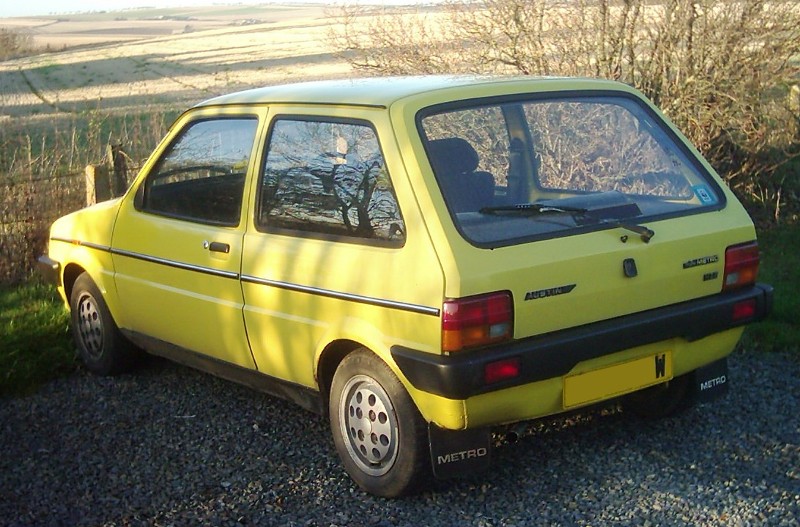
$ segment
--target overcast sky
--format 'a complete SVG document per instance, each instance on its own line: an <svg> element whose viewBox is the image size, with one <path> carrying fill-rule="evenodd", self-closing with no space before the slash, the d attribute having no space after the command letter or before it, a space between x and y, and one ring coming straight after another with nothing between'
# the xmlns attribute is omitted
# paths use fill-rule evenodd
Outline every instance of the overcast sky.
<svg viewBox="0 0 800 527"><path fill-rule="evenodd" d="M167 7L224 4L252 4L275 3L358 3L352 0L300 0L269 0L0 0L0 17L26 16L95 11L123 9L138 7ZM385 3L414 3L414 0L360 0L360 3L380 4Z"/></svg>

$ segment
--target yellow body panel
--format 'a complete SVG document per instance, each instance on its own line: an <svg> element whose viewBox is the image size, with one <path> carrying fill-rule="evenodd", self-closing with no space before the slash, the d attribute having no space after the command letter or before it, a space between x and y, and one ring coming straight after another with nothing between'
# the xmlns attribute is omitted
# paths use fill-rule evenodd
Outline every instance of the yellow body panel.
<svg viewBox="0 0 800 527"><path fill-rule="evenodd" d="M159 156L186 124L212 117L237 116L252 117L255 109L211 109L184 115L144 168L121 205L113 239L116 282L120 300L128 305L144 307L124 310L117 322L122 328L150 336L162 341L252 370L255 365L249 346L242 316L243 296L238 278L241 262L245 207L242 208L238 227L213 226L136 211L134 195ZM208 250L211 243L225 244L230 249L227 253ZM250 170L258 162L260 149L255 148Z"/></svg>
<svg viewBox="0 0 800 527"><path fill-rule="evenodd" d="M165 263L195 266L199 269L227 272L237 276L240 265L242 233L236 229L196 226L188 222L131 213L123 205L124 220L119 221L115 234L115 253L116 283L121 301L129 305L150 306L150 309L128 309L118 322L123 328L146 334L181 347L250 368L255 366L247 341L242 315L243 297L238 280L201 271L191 271ZM229 254L214 253L203 247L210 241L228 244L231 249ZM136 256L149 255L163 260L156 263ZM163 245L166 238L173 242L167 246Z"/></svg>
<svg viewBox="0 0 800 527"><path fill-rule="evenodd" d="M103 294L112 313L119 314L116 290L113 278L114 268L110 252L111 238L120 200L114 199L57 219L51 227L48 254L54 260L61 263L62 276L67 268L81 269L87 272ZM58 283L58 290L66 304L70 301L63 278Z"/></svg>

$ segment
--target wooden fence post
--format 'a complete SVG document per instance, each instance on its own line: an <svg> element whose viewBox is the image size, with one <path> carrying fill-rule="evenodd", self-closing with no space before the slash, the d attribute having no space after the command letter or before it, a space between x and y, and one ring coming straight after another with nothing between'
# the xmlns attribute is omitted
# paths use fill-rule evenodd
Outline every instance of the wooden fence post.
<svg viewBox="0 0 800 527"><path fill-rule="evenodd" d="M128 185L127 176L128 169L127 166L127 156L122 149L122 145L119 144L115 145L108 145L107 150L107 159L113 172L113 176L110 181L111 185L111 192L113 198L121 195L126 191Z"/></svg>
<svg viewBox="0 0 800 527"><path fill-rule="evenodd" d="M105 164L96 165L87 165L85 169L86 201L87 206L122 195L126 190L128 185L127 176L127 156L119 145L107 145Z"/></svg>
<svg viewBox="0 0 800 527"><path fill-rule="evenodd" d="M791 86L788 98L788 104L790 109L796 116L800 118L800 85L795 85Z"/></svg>
<svg viewBox="0 0 800 527"><path fill-rule="evenodd" d="M99 202L111 199L108 168L104 165L87 165L85 169L86 201L87 206L95 204Z"/></svg>

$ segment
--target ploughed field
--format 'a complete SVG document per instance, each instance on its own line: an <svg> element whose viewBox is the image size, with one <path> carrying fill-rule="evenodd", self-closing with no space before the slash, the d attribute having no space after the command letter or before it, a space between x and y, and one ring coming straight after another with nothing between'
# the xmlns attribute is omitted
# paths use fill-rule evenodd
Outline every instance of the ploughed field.
<svg viewBox="0 0 800 527"><path fill-rule="evenodd" d="M331 27L339 23L334 10L318 5L285 6L266 4L262 6L245 6L121 11L110 13L0 20L0 27L30 32L36 46L53 52L0 62L0 119L110 109L121 112L138 111L149 105L185 106L213 96L253 86L347 75L350 69L346 61L336 56L329 39Z"/></svg>

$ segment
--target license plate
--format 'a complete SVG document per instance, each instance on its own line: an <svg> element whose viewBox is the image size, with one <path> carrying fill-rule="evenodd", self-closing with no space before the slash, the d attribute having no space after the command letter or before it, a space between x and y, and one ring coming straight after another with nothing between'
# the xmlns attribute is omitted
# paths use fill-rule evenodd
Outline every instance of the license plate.
<svg viewBox="0 0 800 527"><path fill-rule="evenodd" d="M563 402L565 408L587 404L625 394L636 390L668 381L673 378L671 352L664 352L658 354L575 375L568 376L564 378Z"/></svg>

